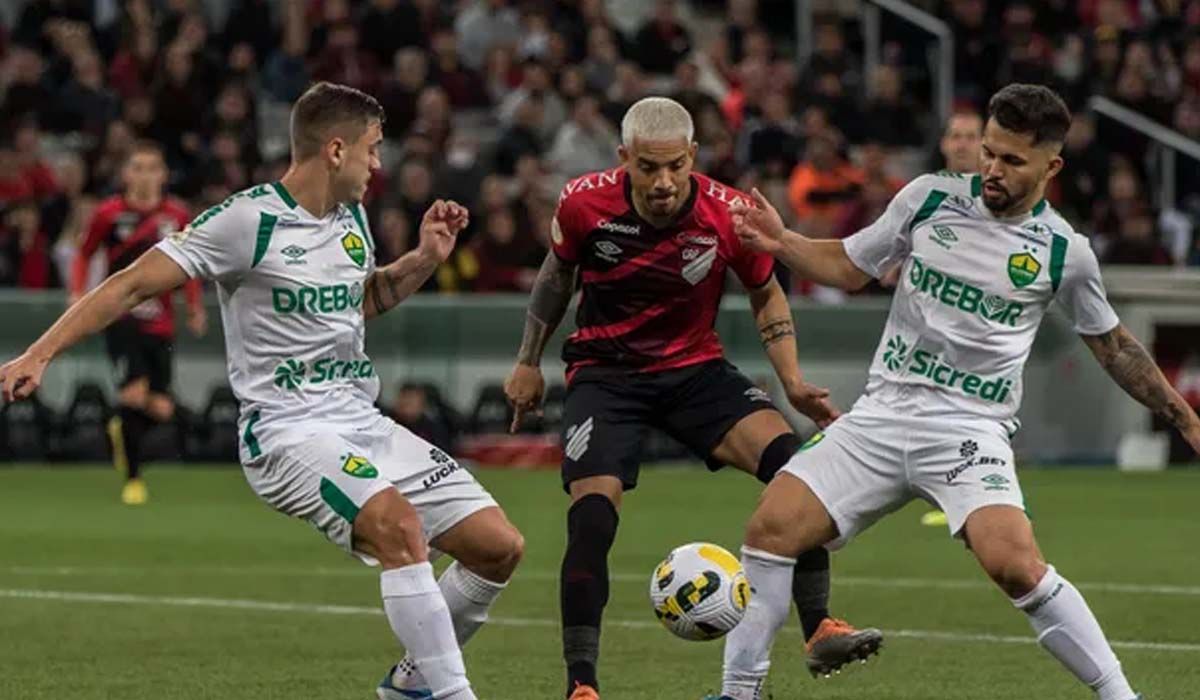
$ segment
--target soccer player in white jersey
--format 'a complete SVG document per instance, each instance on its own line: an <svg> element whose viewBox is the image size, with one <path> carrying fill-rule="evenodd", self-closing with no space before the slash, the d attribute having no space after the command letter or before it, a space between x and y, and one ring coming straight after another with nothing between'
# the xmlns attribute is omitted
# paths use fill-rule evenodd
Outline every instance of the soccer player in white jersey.
<svg viewBox="0 0 1200 700"><path fill-rule="evenodd" d="M757 204L732 208L739 237L751 248L770 252L798 273L826 285L855 290L897 262L904 266L865 392L852 409L798 452L767 488L747 527L742 560L755 592L743 622L727 637L722 696L736 700L758 699L775 634L787 616L794 556L817 545L839 546L917 496L944 509L952 535L963 538L987 573L1029 619L1041 645L1102 700L1132 700L1136 697L1098 623L1078 590L1042 558L1026 513L1009 443L1022 390L1022 369L1047 306L1055 300L1104 368L1127 393L1169 421L1200 452L1200 421L1107 303L1096 259L1087 242L1043 200L1047 183L1063 167L1060 149L1071 118L1062 100L1047 87L1015 84L1002 89L990 100L979 175L924 175L898 193L879 220L844 241L816 241L785 229L776 210L756 192Z"/></svg>
<svg viewBox="0 0 1200 700"><path fill-rule="evenodd" d="M468 222L467 210L452 201L435 201L421 221L418 248L385 267L375 268L371 235L360 202L373 171L378 170L383 110L371 96L344 86L319 82L298 99L291 113L292 164L280 181L251 188L202 213L187 228L162 242L76 303L20 357L0 367L0 386L7 401L28 397L38 387L47 364L77 341L106 327L140 302L198 277L215 281L219 293L231 384L240 402L240 455L246 478L258 496L280 512L306 520L336 544L370 563L382 564L381 591L388 622L408 654L376 689L380 699L474 699L459 648L481 625L522 555L523 539L486 491L448 455L382 416L374 406L380 382L364 350L364 322L396 306L423 283L452 250L457 234ZM456 560L437 581L429 559L430 546Z"/></svg>

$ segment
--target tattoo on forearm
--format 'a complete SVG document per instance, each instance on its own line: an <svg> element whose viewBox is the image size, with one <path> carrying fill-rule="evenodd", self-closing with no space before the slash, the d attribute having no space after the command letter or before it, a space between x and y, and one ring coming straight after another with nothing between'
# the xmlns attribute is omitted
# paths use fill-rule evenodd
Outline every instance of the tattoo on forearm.
<svg viewBox="0 0 1200 700"><path fill-rule="evenodd" d="M790 317L782 318L769 319L762 324L759 329L761 341L765 349L787 337L795 335L793 322Z"/></svg>
<svg viewBox="0 0 1200 700"><path fill-rule="evenodd" d="M1123 325L1106 334L1085 339L1102 366L1129 395L1161 416L1177 428L1187 424L1191 411L1176 391L1172 388L1147 351Z"/></svg>
<svg viewBox="0 0 1200 700"><path fill-rule="evenodd" d="M537 364L547 343L564 316L574 290L576 267L563 262L552 251L546 257L540 269L532 291L517 361L523 364Z"/></svg>

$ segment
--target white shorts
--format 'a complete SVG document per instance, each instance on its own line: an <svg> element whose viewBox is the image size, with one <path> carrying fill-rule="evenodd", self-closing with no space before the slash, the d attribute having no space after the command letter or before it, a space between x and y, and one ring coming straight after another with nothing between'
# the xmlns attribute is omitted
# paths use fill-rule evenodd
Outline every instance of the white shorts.
<svg viewBox="0 0 1200 700"><path fill-rule="evenodd" d="M802 480L815 492L838 527L839 537L827 546L836 550L882 517L919 497L944 510L951 534L958 537L970 513L987 505L1009 505L1024 509L1024 501L1017 477L1008 434L1001 422L985 419L956 419L915 417L898 413L865 397L823 433L816 434L782 469Z"/></svg>
<svg viewBox="0 0 1200 700"><path fill-rule="evenodd" d="M422 521L424 535L429 542L475 512L498 504L470 473L446 453L383 416L362 429L301 425L272 440L272 449L242 467L253 492L279 512L308 521L334 543L374 566L376 560L352 548L352 525L357 514L370 498L386 488L396 488L415 507Z"/></svg>

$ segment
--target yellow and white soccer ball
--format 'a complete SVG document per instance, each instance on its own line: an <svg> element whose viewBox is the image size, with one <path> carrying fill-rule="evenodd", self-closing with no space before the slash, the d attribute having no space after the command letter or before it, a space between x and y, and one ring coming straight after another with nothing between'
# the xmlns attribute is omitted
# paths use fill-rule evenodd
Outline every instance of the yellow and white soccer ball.
<svg viewBox="0 0 1200 700"><path fill-rule="evenodd" d="M679 638L695 641L712 640L724 636L741 621L751 597L751 589L738 559L723 547L709 543L692 543L674 549L656 568L650 582L650 598L657 617L664 626Z"/></svg>

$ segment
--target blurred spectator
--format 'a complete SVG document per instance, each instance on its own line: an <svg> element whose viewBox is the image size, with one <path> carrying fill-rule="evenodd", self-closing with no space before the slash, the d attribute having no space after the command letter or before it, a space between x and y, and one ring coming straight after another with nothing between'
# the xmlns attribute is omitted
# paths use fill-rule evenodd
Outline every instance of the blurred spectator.
<svg viewBox="0 0 1200 700"><path fill-rule="evenodd" d="M460 13L455 21L454 27L459 39L460 51L465 65L476 70L482 67L488 52L493 48L501 45L514 46L519 42L521 35L519 15L507 0L475 0L467 8Z"/></svg>
<svg viewBox="0 0 1200 700"><path fill-rule="evenodd" d="M516 217L510 208L502 208L488 212L481 233L457 256L460 273L464 282L477 292L528 292L533 286L544 252L526 228L519 231Z"/></svg>
<svg viewBox="0 0 1200 700"><path fill-rule="evenodd" d="M424 52L415 48L409 47L397 51L394 58L392 74L384 80L378 99L386 114L386 119L383 125L384 133L387 138L398 139L407 133L415 118L418 97L428 80L428 59Z"/></svg>
<svg viewBox="0 0 1200 700"><path fill-rule="evenodd" d="M58 98L60 107L58 124L62 131L84 131L96 136L102 133L108 121L116 117L120 108L116 96L104 85L104 77L99 56L93 52L81 51L74 56L72 79L63 88Z"/></svg>
<svg viewBox="0 0 1200 700"><path fill-rule="evenodd" d="M607 99L603 108L604 115L615 125L619 126L624 115L633 104L648 94L644 77L637 65L631 62L625 61L617 65L614 80L606 93Z"/></svg>
<svg viewBox="0 0 1200 700"><path fill-rule="evenodd" d="M605 92L612 86L616 79L620 55L613 31L607 27L597 26L592 28L588 34L586 57L583 62L584 77L590 90Z"/></svg>
<svg viewBox="0 0 1200 700"><path fill-rule="evenodd" d="M886 144L895 147L908 146L915 147L924 142L923 131L917 108L905 98L900 72L894 67L884 64L879 66L872 78L872 94L865 107L862 118L857 120L845 113L830 112L830 117L835 124L852 124L856 122L861 123L861 133L851 134L851 138L860 138L868 134Z"/></svg>
<svg viewBox="0 0 1200 700"><path fill-rule="evenodd" d="M710 109L719 109L719 104L713 96L700 87L700 69L695 60L687 59L680 62L676 68L674 90L669 96L687 109L694 121L698 121L700 114Z"/></svg>
<svg viewBox="0 0 1200 700"><path fill-rule="evenodd" d="M761 169L771 177L786 177L792 170L802 149L802 136L800 123L793 115L787 95L781 92L773 92L764 97L761 116L749 119L741 132L738 161L742 164Z"/></svg>
<svg viewBox="0 0 1200 700"><path fill-rule="evenodd" d="M24 184L16 186L16 191L10 189L7 195L0 195L3 199L30 199L37 203L45 203L57 194L59 189L54 172L43 159L41 153L41 134L36 123L31 120L25 120L17 125L12 134L11 143L12 165L16 180Z"/></svg>
<svg viewBox="0 0 1200 700"><path fill-rule="evenodd" d="M797 96L801 102L807 101L815 92L818 79L821 75L834 74L845 94L858 94L862 88L859 70L860 61L847 51L845 39L838 16L817 18L813 31L813 52L803 70L799 86L803 93Z"/></svg>
<svg viewBox="0 0 1200 700"><path fill-rule="evenodd" d="M645 72L661 74L672 74L676 66L691 50L692 45L690 34L679 20L676 11L676 0L655 0L654 15L638 31L635 40L638 64Z"/></svg>
<svg viewBox="0 0 1200 700"><path fill-rule="evenodd" d="M1000 68L1002 53L997 37L996 27L988 25L987 6L985 0L948 0L949 22L954 36L955 62L955 93L962 98L983 103L994 90L996 77Z"/></svg>
<svg viewBox="0 0 1200 700"><path fill-rule="evenodd" d="M3 108L0 112L0 116L6 124L16 118L28 116L36 119L41 123L47 123L46 118L52 115L56 102L43 79L45 68L45 62L41 54L20 45L14 45L4 59L4 82L7 86L3 92Z"/></svg>
<svg viewBox="0 0 1200 700"><path fill-rule="evenodd" d="M127 99L144 91L153 78L159 54L158 37L151 27L135 29L112 60L108 70L108 83L121 99Z"/></svg>
<svg viewBox="0 0 1200 700"><path fill-rule="evenodd" d="M939 148L944 169L958 173L978 173L983 127L983 120L978 113L971 111L959 111L952 114L946 125L939 143Z"/></svg>
<svg viewBox="0 0 1200 700"><path fill-rule="evenodd" d="M363 48L374 55L376 63L381 66L391 65L395 54L400 49L406 47L421 47L424 43L424 35L417 10L408 0L370 0L360 17L358 24L362 29L361 43Z"/></svg>
<svg viewBox="0 0 1200 700"><path fill-rule="evenodd" d="M593 95L584 95L577 99L572 109L571 118L560 128L546 157L547 162L565 177L572 178L585 173L612 167L616 158L616 150L620 140L616 131L604 118L600 111L599 101Z"/></svg>
<svg viewBox="0 0 1200 700"><path fill-rule="evenodd" d="M804 228L807 235L820 238L826 238L832 235L835 223L843 205L858 196L863 180L862 172L843 159L839 152L839 143L835 134L826 132L808 138L803 159L793 170L788 184L788 200L800 226Z"/></svg>
<svg viewBox="0 0 1200 700"><path fill-rule="evenodd" d="M1152 213L1148 209L1140 207L1121 221L1120 229L1108 247L1101 261L1110 264L1169 265L1171 261L1169 254L1161 243Z"/></svg>
<svg viewBox="0 0 1200 700"><path fill-rule="evenodd" d="M452 131L452 111L449 99L445 91L438 86L426 86L418 96L416 116L411 128L411 133L420 135L429 140L429 144L435 152L443 149Z"/></svg>
<svg viewBox="0 0 1200 700"><path fill-rule="evenodd" d="M168 154L168 162L174 164L184 157L190 159L197 155L201 146L199 134L202 130L204 118L208 111L210 96L204 84L195 73L192 54L182 45L173 45L167 49L164 69L154 90L153 110L155 123L161 130L161 135L167 142L163 144Z"/></svg>
<svg viewBox="0 0 1200 700"><path fill-rule="evenodd" d="M390 417L412 433L443 450L448 451L452 450L452 427L443 420L436 419L437 412L430 404L430 398L425 388L418 384L406 383L401 385L388 410Z"/></svg>
<svg viewBox="0 0 1200 700"><path fill-rule="evenodd" d="M540 102L542 113L538 128L539 139L548 142L567 119L567 107L555 91L551 74L545 65L534 59L525 60L523 68L523 76L521 84L504 98L496 110L502 122L511 124L515 122L517 112L521 104L532 98Z"/></svg>
<svg viewBox="0 0 1200 700"><path fill-rule="evenodd" d="M279 102L289 104L296 100L307 87L310 77L306 56L309 46L309 35L305 28L303 17L293 4L285 3L284 12L285 14L281 45L269 55L263 70L263 86L268 95Z"/></svg>
<svg viewBox="0 0 1200 700"><path fill-rule="evenodd" d="M376 264L380 266L387 264L402 256L412 248L411 236L413 230L407 209L402 202L390 202L381 206L376 215L372 233L377 246L375 250Z"/></svg>
<svg viewBox="0 0 1200 700"><path fill-rule="evenodd" d="M350 22L343 22L335 25L330 29L326 45L314 61L312 74L315 79L335 82L351 86L367 92L375 92L379 84L381 77L379 66L374 54L361 48L359 28Z"/></svg>
<svg viewBox="0 0 1200 700"><path fill-rule="evenodd" d="M1064 161L1063 168L1051 183L1060 195L1054 198L1056 207L1071 221L1085 221L1091 218L1093 204L1107 187L1103 177L1109 166L1108 151L1095 139L1095 125L1091 113L1084 112L1075 116L1066 137L1062 154Z"/></svg>
<svg viewBox="0 0 1200 700"><path fill-rule="evenodd" d="M459 59L457 40L453 32L442 30L435 33L431 39L432 67L433 80L444 89L454 109L485 106L488 102L483 83L476 72L463 65Z"/></svg>
<svg viewBox="0 0 1200 700"><path fill-rule="evenodd" d="M760 103L768 91L769 81L768 65L760 59L746 58L737 67L737 79L725 96L721 104L721 110L730 129L737 131L741 129L746 119L760 113Z"/></svg>
<svg viewBox="0 0 1200 700"><path fill-rule="evenodd" d="M399 172L398 183L399 204L405 218L410 224L415 223L419 224L428 208L433 202L435 198L433 190L433 175L428 165L424 162L417 160L409 160L402 165ZM410 247L417 243L407 237ZM407 248L398 254L407 252Z"/></svg>
<svg viewBox="0 0 1200 700"><path fill-rule="evenodd" d="M26 289L43 289L59 285L51 259L49 237L42 228L39 208L34 200L22 200L10 205L4 215L5 232L0 238L0 245L8 249L9 284Z"/></svg>

